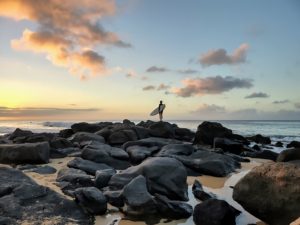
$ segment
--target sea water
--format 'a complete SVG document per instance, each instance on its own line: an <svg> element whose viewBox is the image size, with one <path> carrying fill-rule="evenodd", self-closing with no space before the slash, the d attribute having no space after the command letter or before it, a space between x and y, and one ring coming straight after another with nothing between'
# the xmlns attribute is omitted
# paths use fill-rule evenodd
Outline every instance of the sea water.
<svg viewBox="0 0 300 225"><path fill-rule="evenodd" d="M245 136L249 136L257 134L260 134L264 136L269 136L274 144L278 141L280 141L284 144L290 143L292 141L300 141L300 120L294 121L276 121L270 120L266 121L258 120L223 120L221 121L213 121L221 123L224 126L230 129L235 133ZM78 121L67 121L63 122L59 121L0 121L0 135L2 135L13 132L17 128L25 129L30 130L37 133L44 132L58 132L62 129L70 128L73 123L80 122ZM187 128L193 131L197 130L198 125L199 125L204 121L198 120L170 120L166 122L174 123L181 127ZM86 121L91 123L102 122L100 121ZM282 148L275 148L274 147L275 151L280 151ZM139 121L132 121L137 123L141 121ZM112 121L115 122L122 122L120 121Z"/></svg>

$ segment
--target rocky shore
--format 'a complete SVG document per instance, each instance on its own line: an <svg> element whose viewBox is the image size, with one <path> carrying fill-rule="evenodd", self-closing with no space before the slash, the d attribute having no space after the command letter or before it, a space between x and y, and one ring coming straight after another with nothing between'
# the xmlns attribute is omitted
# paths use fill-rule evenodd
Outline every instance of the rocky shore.
<svg viewBox="0 0 300 225"><path fill-rule="evenodd" d="M137 124L125 119L122 123L102 122L93 124L87 123L77 123L57 133L35 133L17 128L13 133L0 137L0 225L17 224L128 224L132 221L142 221L148 224L156 224L163 221L172 224L221 225L254 224L250 221L240 222L241 215L249 212L256 221L262 221L266 224L277 225L299 224L300 210L300 142L293 141L279 154L272 151L272 146L279 146L283 143L271 143L271 139L260 134L250 137L244 137L233 132L219 123L206 121L199 125L196 132L165 122L143 121ZM215 181L223 181L224 193L215 193L209 186L209 181ZM236 182L231 180L238 174ZM108 222L105 218L112 218Z"/></svg>

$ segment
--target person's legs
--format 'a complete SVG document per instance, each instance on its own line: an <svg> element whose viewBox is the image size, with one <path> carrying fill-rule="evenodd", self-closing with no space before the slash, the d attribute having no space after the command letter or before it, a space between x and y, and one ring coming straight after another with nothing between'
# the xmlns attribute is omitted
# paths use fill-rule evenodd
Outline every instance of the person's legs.
<svg viewBox="0 0 300 225"><path fill-rule="evenodd" d="M159 113L159 118L161 122L163 118L163 117L162 113Z"/></svg>

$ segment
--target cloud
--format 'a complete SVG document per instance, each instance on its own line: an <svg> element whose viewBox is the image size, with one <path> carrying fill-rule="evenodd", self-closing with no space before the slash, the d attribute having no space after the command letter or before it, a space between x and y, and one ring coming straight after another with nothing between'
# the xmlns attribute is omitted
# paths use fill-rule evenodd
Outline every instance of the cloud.
<svg viewBox="0 0 300 225"><path fill-rule="evenodd" d="M46 107L44 108L32 107L16 108L2 107L4 106L0 107L0 118L3 117L38 117L49 116L65 114L73 114L85 112L92 112L101 111L101 109L95 108L48 108Z"/></svg>
<svg viewBox="0 0 300 225"><path fill-rule="evenodd" d="M199 107L199 108L194 111L191 112L194 113L206 114L217 113L222 113L226 112L225 107L216 105L214 104L210 105L206 104L204 104Z"/></svg>
<svg viewBox="0 0 300 225"><path fill-rule="evenodd" d="M243 79L235 78L231 76L222 77L220 76L214 76L216 77L196 78L191 78L185 79L181 82L185 85L181 88L173 88L172 92L178 96L183 97L190 97L196 95L218 94L229 91L232 89L237 88L249 88L253 87L252 80L248 79Z"/></svg>
<svg viewBox="0 0 300 225"><path fill-rule="evenodd" d="M156 89L155 86L151 85L149 85L144 87L143 86L143 91L155 90Z"/></svg>
<svg viewBox="0 0 300 225"><path fill-rule="evenodd" d="M169 85L166 85L162 83L160 85L156 87L157 86L151 85L150 85L143 87L144 92L145 91L148 91L153 90L151 91L158 90L156 91L168 90L170 87ZM166 92L167 93L169 91L166 91Z"/></svg>
<svg viewBox="0 0 300 225"><path fill-rule="evenodd" d="M166 85L162 83L163 84L160 84L157 88L158 91L163 90L167 90L171 87L168 85Z"/></svg>
<svg viewBox="0 0 300 225"><path fill-rule="evenodd" d="M46 5L44 0L16 0L12 1L0 1L0 15L17 20L30 20L38 24L36 32L25 28L21 38L12 40L11 45L15 50L26 51L31 51L37 53L43 53L54 65L67 68L69 72L80 77L84 77L97 76L106 74L105 62L104 57L95 51L95 47L100 46L112 45L119 47L130 47L130 45L119 38L119 36L115 33L107 31L103 28L100 22L106 16L113 16L116 12L116 6L115 1L109 0L94 1L90 0L83 1L79 0L67 1L49 0Z"/></svg>
<svg viewBox="0 0 300 225"><path fill-rule="evenodd" d="M248 49L249 49L249 45L247 43L243 43L236 49L234 51L230 56L225 49L221 49L211 50L201 55L199 61L203 66L219 65L224 64L237 64L246 62L246 58Z"/></svg>
<svg viewBox="0 0 300 225"><path fill-rule="evenodd" d="M127 79L128 78L135 78L139 77L137 73L134 69L126 69L124 70L126 74Z"/></svg>
<svg viewBox="0 0 300 225"><path fill-rule="evenodd" d="M268 94L261 92L255 92L247 96L245 96L245 99L256 98L267 98L270 96Z"/></svg>
<svg viewBox="0 0 300 225"><path fill-rule="evenodd" d="M178 73L183 74L194 74L199 72L197 70L189 69L185 69L183 70L177 70Z"/></svg>
<svg viewBox="0 0 300 225"><path fill-rule="evenodd" d="M236 110L228 110L223 106L203 104L195 110L190 112L190 115L192 118L204 120L271 120L300 120L300 111L287 110L271 111L263 111L253 108L248 108Z"/></svg>
<svg viewBox="0 0 300 225"><path fill-rule="evenodd" d="M149 73L160 72L165 72L169 71L167 68L163 67L152 66L150 67L145 71Z"/></svg>
<svg viewBox="0 0 300 225"><path fill-rule="evenodd" d="M295 105L295 107L300 109L300 102L298 103L293 104Z"/></svg>
<svg viewBox="0 0 300 225"><path fill-rule="evenodd" d="M283 104L291 102L290 101L286 99L287 100L278 100L271 102L274 104Z"/></svg>

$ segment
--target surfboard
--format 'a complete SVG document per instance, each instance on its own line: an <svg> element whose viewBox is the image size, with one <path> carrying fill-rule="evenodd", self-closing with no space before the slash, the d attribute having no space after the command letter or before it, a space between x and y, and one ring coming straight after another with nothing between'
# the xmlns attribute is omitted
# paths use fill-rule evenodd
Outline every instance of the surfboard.
<svg viewBox="0 0 300 225"><path fill-rule="evenodd" d="M159 107L155 108L150 114L150 116L153 116L158 114L159 112ZM162 110L164 110L166 106L164 103L162 106Z"/></svg>

